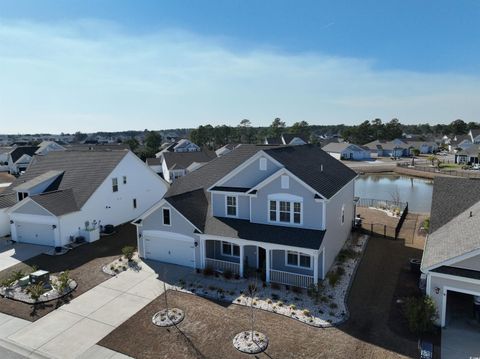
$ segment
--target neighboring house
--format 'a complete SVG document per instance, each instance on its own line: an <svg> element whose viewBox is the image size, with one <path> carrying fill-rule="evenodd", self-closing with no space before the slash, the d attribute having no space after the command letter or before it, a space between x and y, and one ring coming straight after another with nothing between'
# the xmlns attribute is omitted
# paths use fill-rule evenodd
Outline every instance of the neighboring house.
<svg viewBox="0 0 480 359"><path fill-rule="evenodd" d="M215 152L217 156L218 157L219 157L228 153L232 151L237 147L240 145L238 144L228 144L216 150Z"/></svg>
<svg viewBox="0 0 480 359"><path fill-rule="evenodd" d="M156 152L156 157L161 157L162 154L168 152L184 153L187 152L197 152L202 151L200 147L194 143L186 139L181 139L181 140L171 143L165 143L162 147L161 152L160 150L157 154Z"/></svg>
<svg viewBox="0 0 480 359"><path fill-rule="evenodd" d="M434 153L438 151L438 144L434 141L409 140L405 140L407 141L402 141L408 145L409 145L410 151L411 153L411 149L414 148L419 150L421 154L430 154Z"/></svg>
<svg viewBox="0 0 480 359"><path fill-rule="evenodd" d="M449 151L451 152L457 150L464 150L471 146L473 143L472 137L471 136L467 134L468 135L455 135L450 141L448 145Z"/></svg>
<svg viewBox="0 0 480 359"><path fill-rule="evenodd" d="M174 182L177 178L185 176L186 174L195 170L207 163L216 157L215 153L210 151L196 151L192 152L164 152L161 157L162 163L162 172L165 180L170 183Z"/></svg>
<svg viewBox="0 0 480 359"><path fill-rule="evenodd" d="M376 140L366 144L365 147L369 149L372 153L376 153L378 157L407 157L411 154L409 150L410 146L401 140L386 141Z"/></svg>
<svg viewBox="0 0 480 359"><path fill-rule="evenodd" d="M307 144L307 141L302 138L301 136L290 134L283 134L279 137L266 137L264 141L264 144L269 145L303 145Z"/></svg>
<svg viewBox="0 0 480 359"><path fill-rule="evenodd" d="M148 158L146 159L146 163L154 172L158 174L162 174L163 170L162 169L162 158L158 158L154 157L156 158Z"/></svg>
<svg viewBox="0 0 480 359"><path fill-rule="evenodd" d="M475 164L479 163L480 144L472 144L472 145L463 150L460 150L455 153L455 163L460 164Z"/></svg>
<svg viewBox="0 0 480 359"><path fill-rule="evenodd" d="M469 132L470 140L471 138L472 143L476 144L480 144L480 129L471 129Z"/></svg>
<svg viewBox="0 0 480 359"><path fill-rule="evenodd" d="M16 175L23 171L25 171L29 164L32 158L35 154L39 147L35 146L20 146L12 148L14 149L9 152L8 159L8 167L10 173Z"/></svg>
<svg viewBox="0 0 480 359"><path fill-rule="evenodd" d="M117 225L130 221L138 216L162 198L169 185L150 169L135 155L129 151L64 151L62 152L52 152L45 156L35 156L26 172L12 183L6 190L0 201L1 207L8 208L8 212L12 240L20 242L58 247L68 245L72 239L82 234L89 242L98 239L100 226L109 224Z"/></svg>
<svg viewBox="0 0 480 359"><path fill-rule="evenodd" d="M339 160L371 160L370 150L357 145L345 142L339 143L334 143L332 142L321 148L335 158Z"/></svg>
<svg viewBox="0 0 480 359"><path fill-rule="evenodd" d="M439 316L437 324L441 326L448 326L448 319L453 316L451 311L463 311L472 317L473 301L473 296L480 296L480 180L443 177L436 177L434 181L430 226L430 232L427 238L422 259L421 270L426 276L426 292L435 302ZM470 300L464 300L464 307L447 305L450 301L454 301L459 296L469 296Z"/></svg>
<svg viewBox="0 0 480 359"><path fill-rule="evenodd" d="M11 147L0 147L0 172L8 172L9 170L8 161L9 157L9 153L14 149Z"/></svg>
<svg viewBox="0 0 480 359"><path fill-rule="evenodd" d="M323 148L327 145L331 143L341 143L345 141L341 138L337 137L332 137L330 138L320 138L319 141L321 148Z"/></svg>
<svg viewBox="0 0 480 359"><path fill-rule="evenodd" d="M64 147L68 151L125 151L130 149L130 147L126 144L121 143L101 144L97 143L91 144L86 143L82 144L72 144Z"/></svg>
<svg viewBox="0 0 480 359"><path fill-rule="evenodd" d="M67 149L66 148L54 141L42 141L38 146L38 148L35 154L40 155L45 155L53 151L64 151Z"/></svg>
<svg viewBox="0 0 480 359"><path fill-rule="evenodd" d="M141 257L194 268L210 267L222 271L229 270L242 276L258 269L263 273L266 281L305 287L312 285L324 278L350 233L354 216L354 184L356 173L315 145L293 146L267 146L241 145L233 151L212 161L174 183L163 199L133 222L137 227L139 252Z"/></svg>

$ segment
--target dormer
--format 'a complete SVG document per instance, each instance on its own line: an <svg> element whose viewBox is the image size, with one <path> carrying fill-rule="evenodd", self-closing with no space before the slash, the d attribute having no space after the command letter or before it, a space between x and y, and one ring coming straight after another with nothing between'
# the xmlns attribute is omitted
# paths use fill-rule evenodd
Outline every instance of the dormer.
<svg viewBox="0 0 480 359"><path fill-rule="evenodd" d="M53 183L56 180L63 175L64 171L51 170L44 173L25 182L20 184L13 188L17 194L17 201L20 201L30 196L40 194L45 192Z"/></svg>

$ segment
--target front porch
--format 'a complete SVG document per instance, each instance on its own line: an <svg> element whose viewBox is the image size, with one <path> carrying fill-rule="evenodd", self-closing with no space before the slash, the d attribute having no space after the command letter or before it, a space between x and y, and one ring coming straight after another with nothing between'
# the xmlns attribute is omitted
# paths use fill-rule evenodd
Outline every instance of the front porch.
<svg viewBox="0 0 480 359"><path fill-rule="evenodd" d="M247 241L239 240L202 239L201 268L209 268L222 273L228 271L241 277L249 277L260 275L260 279L268 283L275 283L305 288L318 283L319 278L324 280L323 253L312 249L294 247L290 248L273 244Z"/></svg>

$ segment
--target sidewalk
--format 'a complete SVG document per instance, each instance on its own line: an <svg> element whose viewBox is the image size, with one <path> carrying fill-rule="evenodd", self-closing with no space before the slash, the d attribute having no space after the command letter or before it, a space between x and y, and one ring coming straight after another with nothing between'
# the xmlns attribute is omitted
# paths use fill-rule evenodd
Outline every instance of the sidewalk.
<svg viewBox="0 0 480 359"><path fill-rule="evenodd" d="M149 266L143 265L143 269L138 272L130 271L123 272L95 287L33 323L0 313L0 345L10 349L17 347L19 353L31 357L66 358L129 358L95 344L155 298L163 293L163 282L157 279L157 275Z"/></svg>

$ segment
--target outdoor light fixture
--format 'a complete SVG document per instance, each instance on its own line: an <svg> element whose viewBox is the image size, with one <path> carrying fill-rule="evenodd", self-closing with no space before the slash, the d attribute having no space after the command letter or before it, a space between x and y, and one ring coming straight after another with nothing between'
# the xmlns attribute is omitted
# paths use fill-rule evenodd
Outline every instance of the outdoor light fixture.
<svg viewBox="0 0 480 359"><path fill-rule="evenodd" d="M439 287L435 287L434 290L437 295L438 293L439 295L440 289Z"/></svg>
<svg viewBox="0 0 480 359"><path fill-rule="evenodd" d="M51 228L56 229L57 226L55 224L51 226L53 227Z"/></svg>
<svg viewBox="0 0 480 359"><path fill-rule="evenodd" d="M198 243L196 240L194 243L195 247L198 247Z"/></svg>
<svg viewBox="0 0 480 359"><path fill-rule="evenodd" d="M10 224L13 224L15 222L12 220L10 220Z"/></svg>

